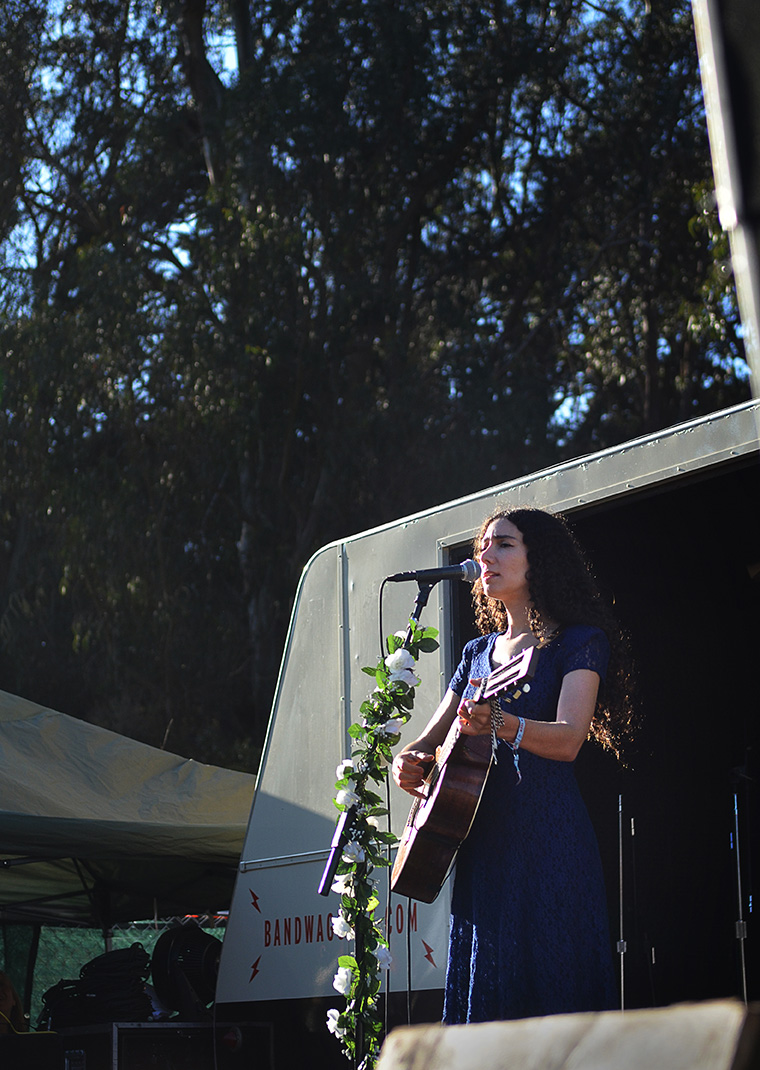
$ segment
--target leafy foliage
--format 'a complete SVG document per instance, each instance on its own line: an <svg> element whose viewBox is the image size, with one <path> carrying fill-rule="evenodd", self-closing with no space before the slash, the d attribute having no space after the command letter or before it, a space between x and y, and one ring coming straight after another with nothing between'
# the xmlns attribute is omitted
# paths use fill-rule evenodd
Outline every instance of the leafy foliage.
<svg viewBox="0 0 760 1070"><path fill-rule="evenodd" d="M347 998L345 1010L328 1012L328 1028L340 1038L345 1054L364 1070L374 1067L382 1040L382 1021L378 1008L382 969L388 969L391 960L382 920L374 916L379 905L373 871L389 865L390 848L399 841L392 832L380 829L380 819L388 813L381 796L370 785L386 783L394 745L398 742L402 728L411 715L418 679L414 671L421 652L433 652L438 646L436 629L422 628L412 618L408 635L391 635L387 641L388 654L375 667L362 670L375 679L375 691L360 707L362 719L350 725L349 735L353 741L352 756L338 767L335 804L340 811L350 811L348 836L333 887L341 896L340 913L333 923L336 935L354 940L354 954L339 955L334 987Z"/></svg>
<svg viewBox="0 0 760 1070"><path fill-rule="evenodd" d="M727 255L711 202L709 160L688 1L664 0L645 8L622 0L426 1L291 0L130 0L6 3L1 18L6 158L0 176L0 340L3 346L0 583L0 684L34 699L208 760L253 767L267 718L293 589L311 552L334 538L744 398L748 390Z"/></svg>

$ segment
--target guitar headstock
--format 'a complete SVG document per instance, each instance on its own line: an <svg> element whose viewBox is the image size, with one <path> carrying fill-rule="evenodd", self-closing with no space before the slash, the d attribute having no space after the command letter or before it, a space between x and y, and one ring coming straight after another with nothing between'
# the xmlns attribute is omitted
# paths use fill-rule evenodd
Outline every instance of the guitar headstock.
<svg viewBox="0 0 760 1070"><path fill-rule="evenodd" d="M539 654L539 647L531 646L522 651L503 665L494 670L481 685L476 696L476 701L484 701L496 695L515 688L520 684L529 681L535 675Z"/></svg>

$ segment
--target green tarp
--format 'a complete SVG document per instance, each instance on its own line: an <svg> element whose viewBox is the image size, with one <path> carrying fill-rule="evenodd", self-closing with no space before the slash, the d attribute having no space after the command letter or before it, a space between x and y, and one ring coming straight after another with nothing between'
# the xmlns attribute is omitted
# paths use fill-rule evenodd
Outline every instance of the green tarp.
<svg viewBox="0 0 760 1070"><path fill-rule="evenodd" d="M255 777L182 758L0 691L0 921L76 922L104 928L115 922L227 910L253 796Z"/></svg>

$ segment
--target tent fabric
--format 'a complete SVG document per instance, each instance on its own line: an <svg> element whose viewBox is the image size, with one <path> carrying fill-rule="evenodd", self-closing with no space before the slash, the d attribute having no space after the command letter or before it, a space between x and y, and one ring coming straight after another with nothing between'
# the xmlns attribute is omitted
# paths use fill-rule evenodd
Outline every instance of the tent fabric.
<svg viewBox="0 0 760 1070"><path fill-rule="evenodd" d="M255 777L185 759L9 694L0 691L0 919L60 921L106 926L115 922L192 913L214 913L228 908L253 796Z"/></svg>

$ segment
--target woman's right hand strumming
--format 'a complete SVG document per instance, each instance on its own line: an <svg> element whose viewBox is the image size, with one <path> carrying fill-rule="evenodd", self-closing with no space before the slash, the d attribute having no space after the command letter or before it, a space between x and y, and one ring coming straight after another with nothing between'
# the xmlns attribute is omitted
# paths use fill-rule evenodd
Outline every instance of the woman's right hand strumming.
<svg viewBox="0 0 760 1070"><path fill-rule="evenodd" d="M459 696L449 689L422 733L394 758L392 765L392 772L394 780L399 787L418 798L424 798L421 787L436 761L435 754L438 747L443 744L457 711L460 700Z"/></svg>
<svg viewBox="0 0 760 1070"><path fill-rule="evenodd" d="M397 754L393 761L392 767L393 777L398 786L409 793L418 797L424 797L420 789L435 760L434 755L422 750L410 749Z"/></svg>

